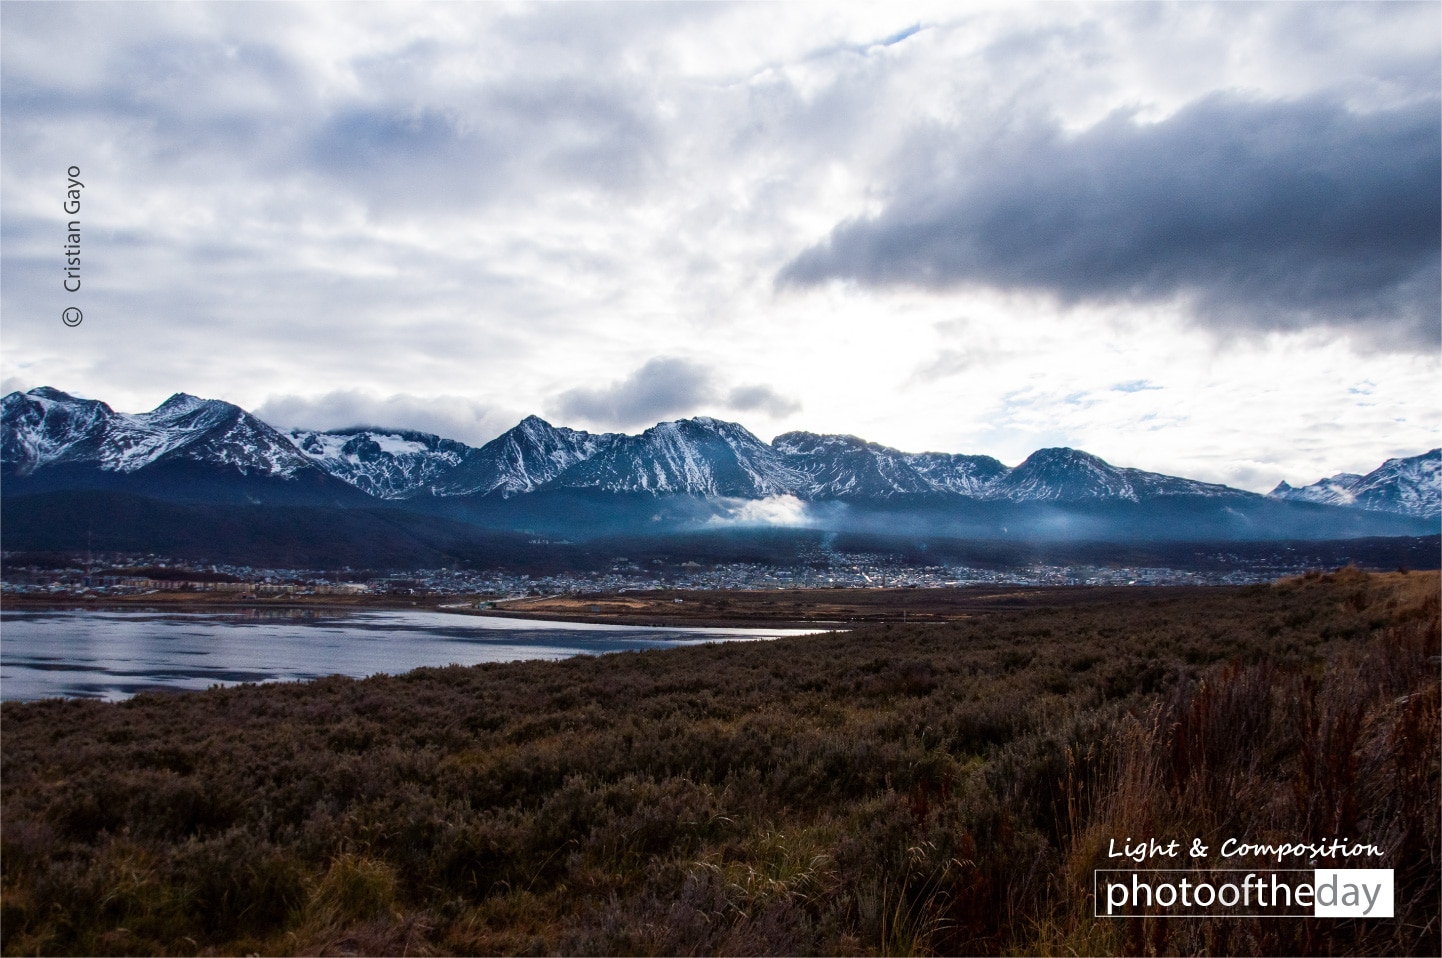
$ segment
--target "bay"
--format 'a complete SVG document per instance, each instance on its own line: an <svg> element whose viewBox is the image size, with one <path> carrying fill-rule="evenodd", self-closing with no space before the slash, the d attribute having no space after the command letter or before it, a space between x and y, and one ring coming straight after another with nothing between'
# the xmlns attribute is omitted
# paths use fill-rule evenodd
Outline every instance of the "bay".
<svg viewBox="0 0 1442 958"><path fill-rule="evenodd" d="M299 681L337 674L358 678L379 673L399 674L421 667L567 657L725 641L744 641L805 634L812 630L748 628L734 629L640 627L485 617L430 611L369 611L341 614L293 614L270 610L255 614L233 614L72 610L0 612L0 700L24 701L56 697L94 698L115 701L149 690L183 691L250 682Z"/></svg>

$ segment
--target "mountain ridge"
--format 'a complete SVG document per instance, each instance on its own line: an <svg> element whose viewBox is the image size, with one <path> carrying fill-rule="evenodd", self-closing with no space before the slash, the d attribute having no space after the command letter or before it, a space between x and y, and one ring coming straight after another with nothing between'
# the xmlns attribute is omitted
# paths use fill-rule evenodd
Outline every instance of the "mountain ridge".
<svg viewBox="0 0 1442 958"><path fill-rule="evenodd" d="M1368 474L1340 473L1303 487L1293 487L1284 481L1267 494L1277 499L1349 506L1428 518L1442 514L1442 446L1416 456L1391 458Z"/></svg>
<svg viewBox="0 0 1442 958"><path fill-rule="evenodd" d="M687 496L710 500L748 500L790 497L805 502L880 503L921 498L958 502L1072 505L1146 503L1178 497L1244 504L1270 500L1346 507L1429 519L1442 514L1439 450L1390 461L1365 476L1343 474L1299 490L1283 483L1267 495L1111 464L1089 452L1063 447L1039 449L1013 468L990 456L934 452L908 453L854 436L791 431L765 443L741 425L703 416L660 423L636 435L596 433L555 426L534 414L479 448L418 430L366 427L322 431L299 429L282 432L233 404L176 393L150 413L120 414L99 400L80 399L48 386L4 396L0 445L0 475L39 483L58 466L78 475L88 469L140 478L161 465L199 467L289 483L304 476L323 495L335 495L325 480L342 483L368 498L398 503L523 496L542 491Z"/></svg>

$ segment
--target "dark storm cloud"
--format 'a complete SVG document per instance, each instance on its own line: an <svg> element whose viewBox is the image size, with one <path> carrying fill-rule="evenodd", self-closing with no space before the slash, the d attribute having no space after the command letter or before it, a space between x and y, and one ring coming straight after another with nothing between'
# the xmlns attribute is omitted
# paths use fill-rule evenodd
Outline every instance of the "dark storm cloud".
<svg viewBox="0 0 1442 958"><path fill-rule="evenodd" d="M600 388L578 388L566 391L559 397L556 409L560 416L615 428L651 425L666 418L690 413L698 406L712 399L715 389L711 372L704 366L684 359L663 357L650 360L625 379Z"/></svg>
<svg viewBox="0 0 1442 958"><path fill-rule="evenodd" d="M726 397L726 406L737 411L763 411L774 417L781 418L800 411L802 405L796 399L782 395L767 385L753 385L732 389Z"/></svg>
<svg viewBox="0 0 1442 958"><path fill-rule="evenodd" d="M723 390L717 384L715 374L704 365L680 358L660 357L649 360L628 377L604 387L571 389L561 394L555 406L555 414L564 421L581 421L606 428L625 428L647 427L664 420L703 412L707 406L741 412L762 412L779 419L800 410L801 404L765 385L749 385Z"/></svg>
<svg viewBox="0 0 1442 958"><path fill-rule="evenodd" d="M1439 252L1442 248L1442 131L1435 99L1401 109L1359 115L1329 101L1257 102L1219 93L1196 102L1161 123L1146 125L1120 113L1073 137L1049 128L1010 138L967 160L952 158L949 169L929 182L907 181L877 217L841 222L826 242L803 252L780 272L777 284L805 286L831 279L941 289L970 284L1049 293L1066 303L1190 299L1196 320L1219 331L1295 329L1318 325L1357 331L1373 343L1398 348L1435 348L1439 336Z"/></svg>

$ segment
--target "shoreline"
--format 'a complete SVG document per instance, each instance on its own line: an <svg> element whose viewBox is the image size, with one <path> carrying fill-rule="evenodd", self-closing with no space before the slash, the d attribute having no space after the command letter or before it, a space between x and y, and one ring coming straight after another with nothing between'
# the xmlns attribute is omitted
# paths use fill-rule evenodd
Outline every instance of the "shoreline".
<svg viewBox="0 0 1442 958"><path fill-rule="evenodd" d="M1115 599L1126 592L1138 600L1208 591L1271 589L1271 585L1233 586L1142 586L1094 585L1086 586L971 586L921 589L913 588L746 590L658 590L570 594L493 599L449 595L401 596L282 596L242 599L223 593L164 592L133 596L5 596L0 611L57 611L66 610L241 614L260 612L344 614L366 611L430 611L472 616L663 628L817 628L841 630L867 624L936 624L961 621L998 612L1045 608L1073 608Z"/></svg>

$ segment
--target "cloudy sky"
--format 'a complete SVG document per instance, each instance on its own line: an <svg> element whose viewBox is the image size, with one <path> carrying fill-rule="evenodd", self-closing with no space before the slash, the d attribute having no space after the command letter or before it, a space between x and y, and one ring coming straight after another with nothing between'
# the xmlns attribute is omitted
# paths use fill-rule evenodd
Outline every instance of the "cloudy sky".
<svg viewBox="0 0 1442 958"><path fill-rule="evenodd" d="M1442 445L1439 350L1442 195L1442 4L1341 4L658 4L380 5L4 3L0 55L0 383L5 391L49 385L141 412L177 390L238 403L279 426L405 425L480 444L531 412L580 429L637 431L658 421L703 413L740 422L765 439L792 429L850 433L903 449L992 454L1013 465L1040 446L1074 445L1113 462L1265 491L1282 478L1298 484ZM81 290L64 291L67 222L80 222ZM69 167L79 168L80 213L64 213ZM60 320L70 306L84 311L79 327Z"/></svg>

